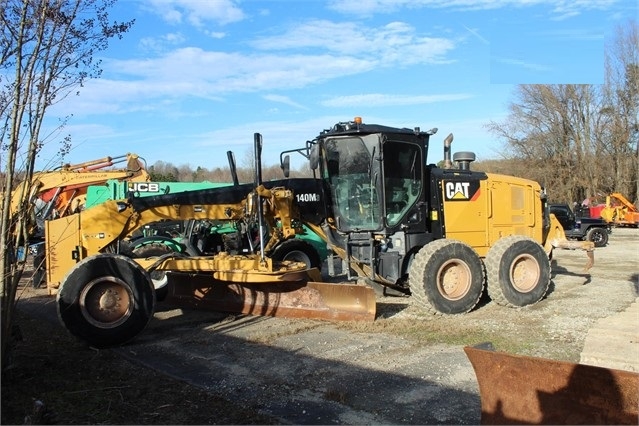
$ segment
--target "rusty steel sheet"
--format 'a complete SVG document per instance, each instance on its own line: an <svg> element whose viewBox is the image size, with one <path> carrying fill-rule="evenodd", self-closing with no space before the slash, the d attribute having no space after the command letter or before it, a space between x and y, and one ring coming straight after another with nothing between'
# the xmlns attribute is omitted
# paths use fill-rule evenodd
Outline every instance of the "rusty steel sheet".
<svg viewBox="0 0 639 426"><path fill-rule="evenodd" d="M481 424L639 424L639 373L546 359L515 355L480 348L492 346L484 344L464 349L474 369L479 385L481 404Z"/></svg>
<svg viewBox="0 0 639 426"><path fill-rule="evenodd" d="M369 286L343 283L339 284L316 282L236 283L219 282L209 275L203 274L171 273L169 277L169 295L166 300L170 304L197 309L204 309L252 315L291 318L304 318L343 321L374 321L376 313L376 297L373 289Z"/></svg>

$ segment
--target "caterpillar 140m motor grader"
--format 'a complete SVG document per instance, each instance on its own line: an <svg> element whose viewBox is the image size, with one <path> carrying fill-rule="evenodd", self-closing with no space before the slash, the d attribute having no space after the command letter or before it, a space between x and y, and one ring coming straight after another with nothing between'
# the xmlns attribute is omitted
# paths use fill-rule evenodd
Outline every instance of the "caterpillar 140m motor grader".
<svg viewBox="0 0 639 426"><path fill-rule="evenodd" d="M46 224L48 284L57 294L58 316L72 334L98 347L121 344L140 333L153 315L156 298L150 271L166 271L169 276L169 300L195 307L205 307L249 314L346 320L374 320L376 297L371 283L413 297L417 304L436 314L460 314L472 310L486 288L494 302L509 306L532 305L544 297L550 284L550 255L554 248L585 249L592 265L592 242L568 242L559 223L547 210L544 192L535 181L470 171L473 153L461 152L452 157L460 165L454 169L450 156L451 136L444 143L444 169L427 163L428 139L436 132L365 124L358 120L335 125L301 148L281 153L282 166L287 174L290 152L302 153L318 175L312 178L262 182L260 164L262 144L260 134L255 134L255 183L146 197L131 196L123 200L112 200ZM235 223L236 233L224 234L209 245L217 249L203 257L174 253L132 259L125 244L126 237L145 224L162 220L204 219ZM357 283L323 283L318 268L308 269L304 262L275 261L268 256L277 245L292 239L305 225L326 240L329 247L343 259L349 281L358 278Z"/></svg>

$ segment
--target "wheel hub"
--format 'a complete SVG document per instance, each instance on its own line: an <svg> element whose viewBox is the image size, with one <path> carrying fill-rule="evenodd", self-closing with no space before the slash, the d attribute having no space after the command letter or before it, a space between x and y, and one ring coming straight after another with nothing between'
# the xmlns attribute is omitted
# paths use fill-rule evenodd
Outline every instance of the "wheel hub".
<svg viewBox="0 0 639 426"><path fill-rule="evenodd" d="M465 296L469 290L471 286L470 282L471 274L468 266L464 263L452 260L442 265L437 274L437 281L440 294L450 300L458 300Z"/></svg>
<svg viewBox="0 0 639 426"><path fill-rule="evenodd" d="M82 314L87 321L93 325L100 328L111 328L116 327L124 322L131 314L133 310L133 296L129 287L125 282L118 278L109 276L96 279L87 284L80 295L80 305Z"/></svg>
<svg viewBox="0 0 639 426"><path fill-rule="evenodd" d="M108 289L104 293L99 300L99 309L103 311L110 312L114 312L112 311L120 305L118 303L119 299L116 294L112 290Z"/></svg>
<svg viewBox="0 0 639 426"><path fill-rule="evenodd" d="M526 255L521 255L513 262L511 270L511 280L516 289L521 292L527 292L535 288L540 276L540 269L538 264L533 257Z"/></svg>

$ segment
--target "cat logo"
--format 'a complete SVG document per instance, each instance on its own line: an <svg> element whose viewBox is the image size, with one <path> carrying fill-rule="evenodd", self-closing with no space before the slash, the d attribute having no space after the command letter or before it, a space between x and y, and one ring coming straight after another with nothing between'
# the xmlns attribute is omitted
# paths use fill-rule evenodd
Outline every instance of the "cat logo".
<svg viewBox="0 0 639 426"><path fill-rule="evenodd" d="M450 181L446 181L444 185L444 197L446 201L458 201L469 200L473 199L477 197L479 193L479 182Z"/></svg>

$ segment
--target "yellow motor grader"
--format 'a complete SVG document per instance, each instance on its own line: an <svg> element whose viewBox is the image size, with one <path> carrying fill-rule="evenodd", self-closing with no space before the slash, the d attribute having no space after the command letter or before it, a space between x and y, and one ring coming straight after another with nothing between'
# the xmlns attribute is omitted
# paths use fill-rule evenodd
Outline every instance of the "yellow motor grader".
<svg viewBox="0 0 639 426"><path fill-rule="evenodd" d="M593 243L568 241L559 222L548 212L543 189L535 182L510 176L488 174L469 170L475 155L466 151L450 156L451 134L444 144L444 169L427 162L429 138L436 132L365 124L358 120L336 124L299 149L283 152L280 159L287 177L290 151L306 156L316 177L261 182L261 136L255 133L255 183L225 187L111 201L47 223L46 230L47 281L52 292L56 292L59 317L71 333L99 347L121 344L140 333L153 315L157 296L150 273L164 270L170 276L169 299L195 307L205 307L249 314L346 320L374 320L376 300L373 286L414 298L416 304L435 314L462 314L474 308L487 287L489 296L498 304L517 307L533 304L544 298L550 283L550 257L554 248L583 249L589 254L591 266ZM192 219L233 223L236 231L213 237L214 252L200 257L173 252L135 259L127 249L126 237L149 222ZM300 233L304 225L321 236L346 265L347 283L321 282L321 273L302 262L273 260L268 254Z"/></svg>

